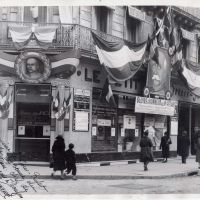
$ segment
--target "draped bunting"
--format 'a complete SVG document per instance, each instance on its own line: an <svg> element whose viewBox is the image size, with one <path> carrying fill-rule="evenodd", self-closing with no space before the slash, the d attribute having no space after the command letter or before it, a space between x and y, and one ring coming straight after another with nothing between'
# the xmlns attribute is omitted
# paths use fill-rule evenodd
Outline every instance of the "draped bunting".
<svg viewBox="0 0 200 200"><path fill-rule="evenodd" d="M51 44L53 39L54 38L57 27L53 26L42 27L36 26L29 27L19 26L9 26L9 30L12 38L12 40L16 48L19 49L23 48L24 46L28 44L28 43L32 37L32 35L35 36L36 40L37 43L41 46L45 46Z"/></svg>
<svg viewBox="0 0 200 200"><path fill-rule="evenodd" d="M7 89L4 95L1 95L0 93L0 119L4 119L8 118L9 114L9 108L12 101L12 98L13 90L11 90Z"/></svg>
<svg viewBox="0 0 200 200"><path fill-rule="evenodd" d="M147 47L147 42L146 42L139 44L129 44L124 41L120 41L114 42L108 41L95 34L94 32L91 32L95 45L96 49L100 62L105 68L111 78L118 82L127 80L134 76L134 74L138 71L142 64L145 55L146 45Z"/></svg>
<svg viewBox="0 0 200 200"><path fill-rule="evenodd" d="M200 65L197 64L193 62L187 60L183 60L182 62L181 69L181 73L184 79L187 84L188 88L191 92L197 96L200 96Z"/></svg>

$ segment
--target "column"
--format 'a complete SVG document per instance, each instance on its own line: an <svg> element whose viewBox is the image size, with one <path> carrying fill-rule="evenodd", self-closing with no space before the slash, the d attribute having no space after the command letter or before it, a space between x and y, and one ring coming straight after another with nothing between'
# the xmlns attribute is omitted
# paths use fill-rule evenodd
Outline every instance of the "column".
<svg viewBox="0 0 200 200"><path fill-rule="evenodd" d="M59 135L64 135L64 120L61 121L57 120L56 121L56 134ZM60 104L59 108L62 107L63 102L65 93L65 85L59 85L58 87L60 98Z"/></svg>

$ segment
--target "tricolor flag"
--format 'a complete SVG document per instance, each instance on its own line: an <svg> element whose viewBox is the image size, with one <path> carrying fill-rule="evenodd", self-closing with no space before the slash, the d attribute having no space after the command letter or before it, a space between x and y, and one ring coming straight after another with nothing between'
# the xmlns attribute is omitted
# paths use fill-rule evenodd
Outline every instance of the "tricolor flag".
<svg viewBox="0 0 200 200"><path fill-rule="evenodd" d="M182 66L181 64L182 70L181 72L184 79L187 84L189 90L195 95L200 97L200 65L197 65L197 64L190 61L182 60Z"/></svg>
<svg viewBox="0 0 200 200"><path fill-rule="evenodd" d="M100 62L105 68L105 69L111 78L118 82L127 80L134 76L134 74L138 71L142 64L145 56L147 41L144 42L140 44L131 44L124 41L123 40L119 41L112 41L112 42L104 39L93 32L91 32L95 45L96 49Z"/></svg>
<svg viewBox="0 0 200 200"><path fill-rule="evenodd" d="M69 104L70 106L69 102L70 104L71 95L71 93L67 99L66 101L65 98L64 98L62 107L61 107L57 113L55 115L56 119L59 121L63 120L65 117L67 111L68 113L69 109Z"/></svg>
<svg viewBox="0 0 200 200"><path fill-rule="evenodd" d="M109 82L108 78L107 78L103 87L102 96L102 97L106 99L106 100L112 107L116 107L117 106L114 95L113 94L111 86Z"/></svg>
<svg viewBox="0 0 200 200"><path fill-rule="evenodd" d="M56 96L57 97L53 98L53 108L52 108L54 112L58 112L60 102L59 91L58 91Z"/></svg>

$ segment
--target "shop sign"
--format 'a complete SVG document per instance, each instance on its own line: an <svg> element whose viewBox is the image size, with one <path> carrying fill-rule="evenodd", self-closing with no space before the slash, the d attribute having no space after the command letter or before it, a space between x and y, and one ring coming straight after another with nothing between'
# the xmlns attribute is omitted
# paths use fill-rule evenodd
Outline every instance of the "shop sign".
<svg viewBox="0 0 200 200"><path fill-rule="evenodd" d="M136 127L136 117L132 115L124 115L123 118L123 128L126 129L135 129Z"/></svg>
<svg viewBox="0 0 200 200"><path fill-rule="evenodd" d="M111 120L105 119L98 119L97 121L97 125L100 126L111 126Z"/></svg>
<svg viewBox="0 0 200 200"><path fill-rule="evenodd" d="M143 21L147 21L145 19L145 13L134 7L130 7L129 5L128 9L129 13L130 16Z"/></svg>
<svg viewBox="0 0 200 200"><path fill-rule="evenodd" d="M168 100L152 98L145 97L141 97L137 96L135 102L135 112L142 113L156 114L160 115L164 115L173 116L177 113L178 103L177 101Z"/></svg>
<svg viewBox="0 0 200 200"><path fill-rule="evenodd" d="M78 89L77 87L74 91L74 95L81 96L91 97L90 96L90 90Z"/></svg>

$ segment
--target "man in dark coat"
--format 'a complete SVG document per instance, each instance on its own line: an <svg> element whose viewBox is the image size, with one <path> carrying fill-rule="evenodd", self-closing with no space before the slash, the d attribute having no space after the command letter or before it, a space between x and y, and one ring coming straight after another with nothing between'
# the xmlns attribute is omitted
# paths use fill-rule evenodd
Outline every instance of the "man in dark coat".
<svg viewBox="0 0 200 200"><path fill-rule="evenodd" d="M62 171L61 172L61 179L65 179L64 178L63 170L66 168L65 161L65 143L63 137L60 135L59 134L56 138L56 139L52 147L53 157L53 173L50 175L54 176L55 172L58 170Z"/></svg>
<svg viewBox="0 0 200 200"><path fill-rule="evenodd" d="M77 172L76 165L76 161L75 152L73 150L74 146L75 145L71 143L69 144L69 148L65 153L65 157L67 169L66 171L68 175L72 170L72 175L73 175L72 179L75 180L76 180L76 170Z"/></svg>
<svg viewBox="0 0 200 200"><path fill-rule="evenodd" d="M182 158L182 163L186 164L186 158L187 158L189 154L189 150L190 142L189 138L187 134L187 131L184 130L181 135L178 136L178 153Z"/></svg>
<svg viewBox="0 0 200 200"><path fill-rule="evenodd" d="M163 137L161 138L160 149L162 149L162 157L166 159L162 162L167 162L167 158L169 157L169 145L172 144L171 139L169 136L169 133L167 132L165 132Z"/></svg>
<svg viewBox="0 0 200 200"><path fill-rule="evenodd" d="M140 141L141 152L140 157L140 161L144 163L144 171L147 171L148 169L147 167L149 162L152 161L153 161L153 156L152 149L151 149L153 145L151 140L148 136L148 132L147 129L144 133L143 139L142 137Z"/></svg>

